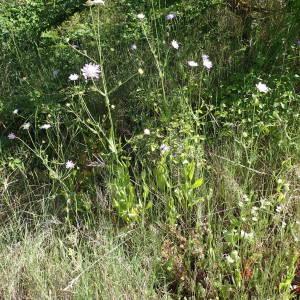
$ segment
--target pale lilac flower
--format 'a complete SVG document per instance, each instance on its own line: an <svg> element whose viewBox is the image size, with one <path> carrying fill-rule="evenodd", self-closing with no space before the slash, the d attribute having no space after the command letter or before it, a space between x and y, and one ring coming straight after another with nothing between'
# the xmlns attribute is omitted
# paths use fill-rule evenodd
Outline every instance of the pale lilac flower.
<svg viewBox="0 0 300 300"><path fill-rule="evenodd" d="M145 18L145 15L143 13L139 13L137 16L137 18L141 20Z"/></svg>
<svg viewBox="0 0 300 300"><path fill-rule="evenodd" d="M16 110L13 110L13 114L18 114L19 110L18 109L14 109Z"/></svg>
<svg viewBox="0 0 300 300"><path fill-rule="evenodd" d="M71 81L75 81L79 79L79 75L74 73L75 74L70 74L69 79Z"/></svg>
<svg viewBox="0 0 300 300"><path fill-rule="evenodd" d="M8 139L12 140L16 139L16 135L14 133L10 133L9 135L8 133Z"/></svg>
<svg viewBox="0 0 300 300"><path fill-rule="evenodd" d="M31 124L28 122L27 122L22 125L21 126L22 129L27 130L30 128Z"/></svg>
<svg viewBox="0 0 300 300"><path fill-rule="evenodd" d="M174 49L178 50L179 48L179 44L176 40L172 40L171 44Z"/></svg>
<svg viewBox="0 0 300 300"><path fill-rule="evenodd" d="M298 46L300 46L300 40L298 40L297 43Z"/></svg>
<svg viewBox="0 0 300 300"><path fill-rule="evenodd" d="M161 152L164 153L170 150L170 147L168 145L164 144L163 143L160 147Z"/></svg>
<svg viewBox="0 0 300 300"><path fill-rule="evenodd" d="M259 92L266 93L270 90L269 89L266 84L265 84L261 82L260 81L257 85L256 83L256 87Z"/></svg>
<svg viewBox="0 0 300 300"><path fill-rule="evenodd" d="M174 13L168 13L170 14L166 15L166 20L173 20L176 16L176 14Z"/></svg>
<svg viewBox="0 0 300 300"><path fill-rule="evenodd" d="M45 124L41 126L40 125L40 129L45 129L46 130L50 128L52 126L49 124Z"/></svg>
<svg viewBox="0 0 300 300"><path fill-rule="evenodd" d="M208 70L212 68L212 63L209 59L209 56L207 55L202 55L203 65L204 67L208 69Z"/></svg>
<svg viewBox="0 0 300 300"><path fill-rule="evenodd" d="M146 128L145 130L144 128L144 135L150 135L150 130Z"/></svg>
<svg viewBox="0 0 300 300"><path fill-rule="evenodd" d="M131 45L131 50L137 50L137 45L135 43Z"/></svg>
<svg viewBox="0 0 300 300"><path fill-rule="evenodd" d="M194 61L189 61L187 62L190 67L198 67L198 63Z"/></svg>
<svg viewBox="0 0 300 300"><path fill-rule="evenodd" d="M65 165L66 169L73 169L75 167L75 163L73 161L69 160L68 160Z"/></svg>
<svg viewBox="0 0 300 300"><path fill-rule="evenodd" d="M83 68L81 70L83 75L86 80L89 79L98 79L99 77L100 72L101 74L100 66L96 64L90 63L89 64L85 64Z"/></svg>

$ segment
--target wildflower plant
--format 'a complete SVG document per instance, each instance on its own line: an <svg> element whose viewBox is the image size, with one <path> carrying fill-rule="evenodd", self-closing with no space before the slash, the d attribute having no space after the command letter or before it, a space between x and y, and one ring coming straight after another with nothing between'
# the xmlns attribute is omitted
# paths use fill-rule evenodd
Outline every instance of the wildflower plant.
<svg viewBox="0 0 300 300"><path fill-rule="evenodd" d="M28 295L72 293L82 298L105 297L108 289L112 298L132 297L147 298L171 297L205 299L228 299L236 297L267 299L271 297L289 299L297 257L297 204L299 185L299 108L297 62L299 48L294 37L290 48L287 39L296 26L282 21L282 15L264 14L255 8L245 20L237 14L241 11L214 1L182 1L160 2L92 0L76 5L76 14L63 23L49 26L34 38L34 48L22 49L18 44L20 28L35 28L35 24L26 25L16 14L19 9L26 18L35 10L35 22L42 18L40 25L62 19L61 14L52 11L70 12L59 8L73 6L75 1L59 1L44 5L48 10L40 10L40 3L29 1L11 14L17 17L14 26L8 28L0 15L1 66L9 66L3 68L0 95L0 114L5 103L7 117L0 119L0 198L0 215L5 226L16 220L18 231L26 216L26 236L31 227L47 229L46 240L43 230L41 248L52 248L46 246L54 225L48 220L50 216L59 218L58 254L66 248L65 258L68 269L61 281L66 287L59 286L53 292L50 278L50 291L43 291L45 278L37 280L24 261L26 276L9 277L7 289L3 288L4 297L11 298ZM129 274L123 284L118 273L114 281L112 270L119 265L120 257ZM145 293L137 294L139 281L132 283L132 291L128 285L140 273L143 283L146 277ZM276 44L269 37L274 33L267 27L282 23ZM4 246L15 238L21 248L24 241L15 233L2 238ZM116 260L103 271L96 267L115 256ZM99 221L108 222L108 229L101 222L101 230L95 226ZM291 4L284 7L276 0L276 5L286 12ZM111 282L118 282L120 289L111 289ZM250 36L245 23L252 20ZM112 248L101 248L107 239ZM154 250L153 236L160 241ZM143 248L137 248L137 242L148 244ZM41 224L34 224L39 217L44 218ZM82 244L87 253L78 253ZM105 234L112 234L116 240L112 241ZM6 282L3 267L0 276ZM82 273L81 260L86 264ZM133 261L130 253L137 253Z"/></svg>

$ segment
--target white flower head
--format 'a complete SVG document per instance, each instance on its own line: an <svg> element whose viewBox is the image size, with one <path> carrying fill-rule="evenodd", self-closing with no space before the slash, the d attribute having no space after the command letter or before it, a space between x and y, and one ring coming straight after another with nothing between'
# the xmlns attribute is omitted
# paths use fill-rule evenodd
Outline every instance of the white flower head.
<svg viewBox="0 0 300 300"><path fill-rule="evenodd" d="M261 82L260 81L257 85L256 83L256 87L259 92L266 93L270 90L269 89L266 84L265 84Z"/></svg>
<svg viewBox="0 0 300 300"><path fill-rule="evenodd" d="M283 211L284 207L282 205L278 205L276 208L276 212L279 213L281 213Z"/></svg>
<svg viewBox="0 0 300 300"><path fill-rule="evenodd" d="M198 67L198 63L194 61L190 60L192 61L189 61L187 62L190 67Z"/></svg>
<svg viewBox="0 0 300 300"><path fill-rule="evenodd" d="M31 124L28 122L27 122L22 125L21 126L22 129L27 130L30 128Z"/></svg>
<svg viewBox="0 0 300 300"><path fill-rule="evenodd" d="M210 60L207 60L203 61L203 66L207 68L208 70L212 68L212 62Z"/></svg>
<svg viewBox="0 0 300 300"><path fill-rule="evenodd" d="M89 64L85 64L81 70L83 75L86 80L89 79L99 79L99 74L101 73L100 66L96 64L90 63Z"/></svg>
<svg viewBox="0 0 300 300"><path fill-rule="evenodd" d="M224 256L226 261L228 262L226 263L232 264L236 261L228 254L226 254Z"/></svg>
<svg viewBox="0 0 300 300"><path fill-rule="evenodd" d="M145 17L146 16L142 13L139 13L137 16L138 19L143 20Z"/></svg>
<svg viewBox="0 0 300 300"><path fill-rule="evenodd" d="M99 5L103 5L105 4L104 0L90 0L86 2L87 7L88 6Z"/></svg>
<svg viewBox="0 0 300 300"><path fill-rule="evenodd" d="M14 133L10 133L9 135L8 133L8 139L12 140L16 139L16 135Z"/></svg>
<svg viewBox="0 0 300 300"><path fill-rule="evenodd" d="M150 135L150 133L151 133L149 129L145 128L147 129L144 129L144 135Z"/></svg>
<svg viewBox="0 0 300 300"><path fill-rule="evenodd" d="M166 15L166 20L173 20L176 16L176 14L174 13L168 13L170 14Z"/></svg>
<svg viewBox="0 0 300 300"><path fill-rule="evenodd" d="M14 109L16 110L13 110L13 114L18 114L19 110L18 109Z"/></svg>
<svg viewBox="0 0 300 300"><path fill-rule="evenodd" d="M174 49L178 50L179 48L179 44L176 40L172 40L171 45Z"/></svg>
<svg viewBox="0 0 300 300"><path fill-rule="evenodd" d="M79 79L79 75L74 73L75 74L70 74L69 79L71 81L75 81Z"/></svg>
<svg viewBox="0 0 300 300"><path fill-rule="evenodd" d="M144 70L141 68L139 68L138 71L139 74L142 75L144 74Z"/></svg>
<svg viewBox="0 0 300 300"><path fill-rule="evenodd" d="M210 60L208 55L202 55L203 65L204 67L208 69L208 70L212 68L212 62Z"/></svg>
<svg viewBox="0 0 300 300"><path fill-rule="evenodd" d="M170 149L170 147L168 145L164 144L163 143L160 147L161 152L164 153L169 151Z"/></svg>
<svg viewBox="0 0 300 300"><path fill-rule="evenodd" d="M65 165L66 169L73 169L75 167L75 163L73 161L69 160L68 160Z"/></svg>
<svg viewBox="0 0 300 300"><path fill-rule="evenodd" d="M41 126L40 125L40 129L45 129L46 130L50 128L52 126L49 124L45 124Z"/></svg>
<svg viewBox="0 0 300 300"><path fill-rule="evenodd" d="M249 240L253 239L254 235L253 232L248 233L248 232L243 231L245 230L241 230L241 237L245 239L249 239Z"/></svg>
<svg viewBox="0 0 300 300"><path fill-rule="evenodd" d="M130 48L132 48L130 49L134 51L137 50L137 46L134 42L134 44L132 44Z"/></svg>

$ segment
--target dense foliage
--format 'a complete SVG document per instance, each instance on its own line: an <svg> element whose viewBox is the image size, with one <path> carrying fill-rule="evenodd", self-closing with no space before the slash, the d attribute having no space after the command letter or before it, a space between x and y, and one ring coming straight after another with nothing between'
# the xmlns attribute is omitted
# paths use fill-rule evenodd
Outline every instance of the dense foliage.
<svg viewBox="0 0 300 300"><path fill-rule="evenodd" d="M41 298L158 299L182 298L195 299L293 299L300 289L296 274L299 251L299 232L300 134L299 127L300 95L300 46L299 1L265 0L163 0L50 1L13 0L0 3L0 222L0 298ZM21 242L19 273L15 278L10 275L10 258L5 255L6 247ZM61 283L45 273L54 275L60 269ZM32 263L43 249L41 262ZM130 278L119 278L126 268ZM32 258L28 244L35 243Z"/></svg>

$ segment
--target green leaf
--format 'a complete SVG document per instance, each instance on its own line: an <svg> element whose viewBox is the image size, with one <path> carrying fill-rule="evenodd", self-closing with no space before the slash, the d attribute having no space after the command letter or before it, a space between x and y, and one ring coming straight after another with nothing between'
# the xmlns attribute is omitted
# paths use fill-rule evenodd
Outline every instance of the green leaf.
<svg viewBox="0 0 300 300"><path fill-rule="evenodd" d="M198 178L200 179L197 179L191 187L192 189L196 189L200 187L201 187L204 182L204 179L202 178Z"/></svg>

